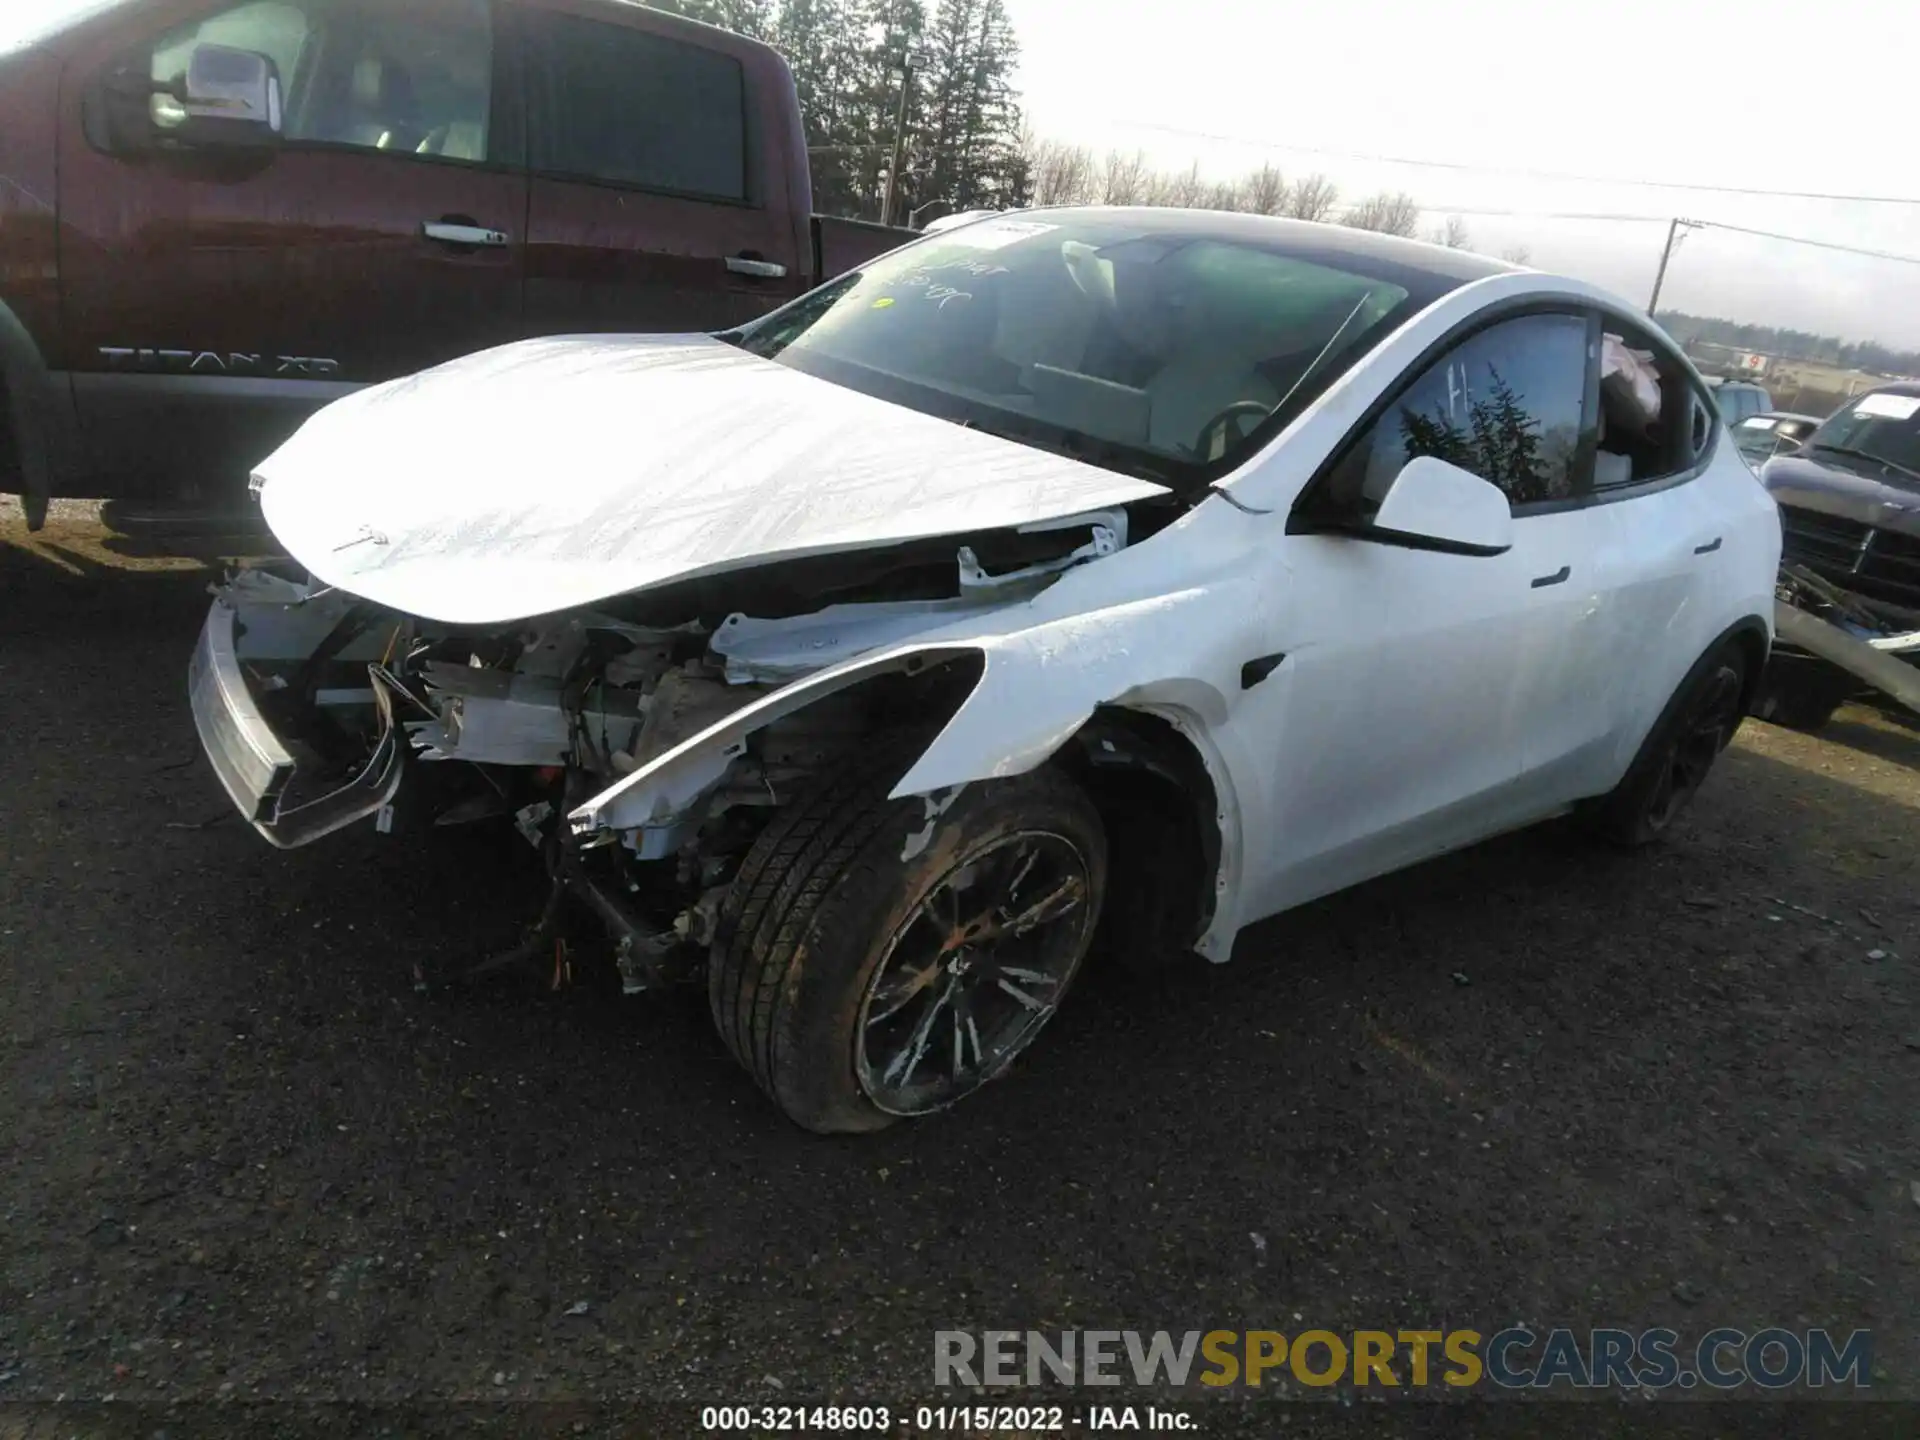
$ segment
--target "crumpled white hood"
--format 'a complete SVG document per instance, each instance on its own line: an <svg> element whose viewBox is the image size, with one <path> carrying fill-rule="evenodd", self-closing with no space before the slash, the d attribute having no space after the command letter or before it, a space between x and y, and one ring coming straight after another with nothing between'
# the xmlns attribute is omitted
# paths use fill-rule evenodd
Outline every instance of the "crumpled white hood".
<svg viewBox="0 0 1920 1440"><path fill-rule="evenodd" d="M559 337L504 346L350 396L323 409L256 469L264 516L278 540L320 580L404 613L460 625L494 623L580 607L643 588L768 561L1058 519L1163 493L1162 487L974 431L815 379L704 336Z"/></svg>

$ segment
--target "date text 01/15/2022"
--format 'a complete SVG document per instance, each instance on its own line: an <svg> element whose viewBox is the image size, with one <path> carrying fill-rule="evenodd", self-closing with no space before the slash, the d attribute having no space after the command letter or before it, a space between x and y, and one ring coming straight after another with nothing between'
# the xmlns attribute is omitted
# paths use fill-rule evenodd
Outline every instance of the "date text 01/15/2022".
<svg viewBox="0 0 1920 1440"><path fill-rule="evenodd" d="M886 1406L705 1406L701 1413L701 1427L708 1431L883 1432L896 1428L917 1433L972 1433L1003 1430L1018 1432L1083 1430L1092 1431L1191 1431L1199 1427L1187 1412L1148 1406L1106 1405L1068 1408L1060 1405L959 1405L917 1406L910 1414L893 1412Z"/></svg>

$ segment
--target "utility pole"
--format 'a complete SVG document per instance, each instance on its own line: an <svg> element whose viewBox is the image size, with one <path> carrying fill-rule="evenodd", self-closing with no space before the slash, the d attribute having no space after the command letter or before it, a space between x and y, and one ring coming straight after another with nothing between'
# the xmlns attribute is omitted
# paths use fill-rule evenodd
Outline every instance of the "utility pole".
<svg viewBox="0 0 1920 1440"><path fill-rule="evenodd" d="M1655 316L1659 298L1670 259L1682 227L1689 229L1697 228L1700 223L1681 218L1675 218L1670 223L1668 234L1663 248L1648 310L1650 318Z"/></svg>
<svg viewBox="0 0 1920 1440"><path fill-rule="evenodd" d="M912 81L917 55L913 50L903 51L901 62L901 83L896 115L895 132L887 182L884 194L881 222L890 225L895 223L901 173L905 163L907 124Z"/></svg>

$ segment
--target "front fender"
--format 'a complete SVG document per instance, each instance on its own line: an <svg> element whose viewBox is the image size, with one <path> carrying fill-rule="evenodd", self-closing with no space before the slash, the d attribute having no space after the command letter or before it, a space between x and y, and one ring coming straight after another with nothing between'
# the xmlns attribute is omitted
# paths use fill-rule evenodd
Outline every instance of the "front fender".
<svg viewBox="0 0 1920 1440"><path fill-rule="evenodd" d="M738 710L688 738L569 813L569 830L577 837L665 823L682 814L720 781L731 763L744 752L749 735L828 696L885 675L915 672L939 663L978 657L977 646L946 644L905 645L876 656L858 658L799 680Z"/></svg>
<svg viewBox="0 0 1920 1440"><path fill-rule="evenodd" d="M895 787L894 798L925 793L975 781L1021 774L1047 761L1102 705L1184 713L1203 729L1223 724L1249 642L1238 625L1223 625L1220 617L1235 614L1236 598L1219 590L1193 590L1117 605L980 642L986 661L981 679L940 734Z"/></svg>
<svg viewBox="0 0 1920 1440"><path fill-rule="evenodd" d="M1236 889L1244 852L1242 808L1232 776L1246 773L1252 757L1233 754L1224 724L1242 687L1241 668L1267 639L1256 618L1266 612L1252 584L1226 583L1123 603L1006 633L943 634L938 640L922 639L820 671L738 710L582 804L568 816L575 837L669 823L718 785L752 734L830 695L880 677L970 658L982 662L981 673L963 702L890 793L899 799L1027 772L1045 763L1102 707L1140 710L1166 720L1191 743L1214 784L1221 847L1217 889L1224 900ZM1204 954L1231 941L1232 907L1227 905L1201 948Z"/></svg>

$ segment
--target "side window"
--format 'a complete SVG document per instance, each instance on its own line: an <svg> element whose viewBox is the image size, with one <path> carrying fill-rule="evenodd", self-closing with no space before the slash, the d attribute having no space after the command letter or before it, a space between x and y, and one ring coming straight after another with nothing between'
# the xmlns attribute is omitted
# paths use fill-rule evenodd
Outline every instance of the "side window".
<svg viewBox="0 0 1920 1440"><path fill-rule="evenodd" d="M1370 516L1405 462L1417 456L1435 456L1465 468L1500 487L1515 507L1572 496L1587 487L1581 445L1587 372L1588 326L1585 317L1553 314L1517 317L1475 333L1421 373L1349 448L1328 479L1333 507Z"/></svg>
<svg viewBox="0 0 1920 1440"><path fill-rule="evenodd" d="M285 139L478 162L486 159L492 93L493 45L489 0L410 0L403 6L375 0L251 0L170 32L155 45L151 74L157 82L182 79L194 46L212 43L265 53L279 69L285 101ZM154 96L153 122L163 131L184 118L170 96Z"/></svg>
<svg viewBox="0 0 1920 1440"><path fill-rule="evenodd" d="M532 17L536 40L531 53L533 164L542 171L698 197L740 202L748 199L744 76L739 62L730 55L632 28L547 11Z"/></svg>
<svg viewBox="0 0 1920 1440"><path fill-rule="evenodd" d="M284 95L294 82L303 57L308 53L311 31L305 7L287 0L253 0L171 30L153 45L149 75L156 84L183 85L193 50L200 45L218 45L264 54L276 64ZM187 115L174 96L156 92L149 101L152 123L162 134L183 124Z"/></svg>
<svg viewBox="0 0 1920 1440"><path fill-rule="evenodd" d="M1609 313L1601 315L1603 334L1602 371L1594 489L1599 494L1669 479L1696 469L1712 447L1723 415L1731 427L1765 407L1752 386L1721 387L1717 396L1699 388L1688 377L1680 355L1625 316Z"/></svg>

